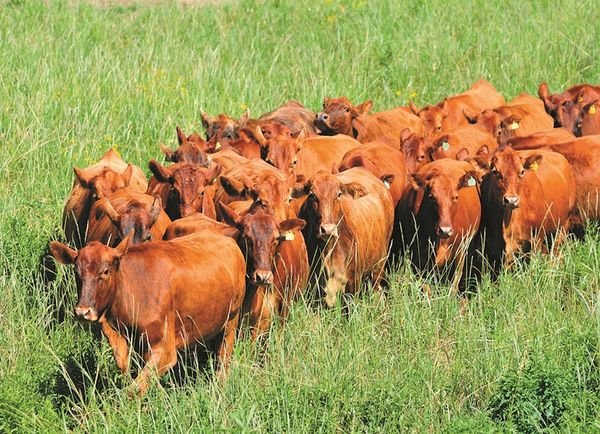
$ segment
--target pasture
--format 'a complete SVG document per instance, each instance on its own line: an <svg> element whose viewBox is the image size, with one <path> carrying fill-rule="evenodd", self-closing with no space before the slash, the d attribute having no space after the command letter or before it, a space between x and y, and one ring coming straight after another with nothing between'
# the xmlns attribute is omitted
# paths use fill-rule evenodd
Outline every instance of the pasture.
<svg viewBox="0 0 600 434"><path fill-rule="evenodd" d="M262 347L241 339L236 347L228 380L218 384L193 356L159 381L141 401L127 398L127 381L116 368L108 343L95 337L91 326L77 322L72 314L77 295L72 269L58 265L58 279L46 285L39 265L49 240L60 238L61 211L73 181L72 165L84 167L98 160L110 147L118 150L125 160L145 168L151 157L163 162L158 143L176 147L175 126L201 131L200 110L239 117L247 107L255 117L293 98L318 111L325 96L345 95L356 104L372 98L375 112L414 101L420 106L464 90L481 77L490 81L508 100L523 91L535 95L540 82L546 81L554 92L580 82L597 83L600 72L599 13L597 2L504 2L270 1L210 2L204 5L53 2L11 0L0 3L0 288L0 431L235 432L397 432L595 431L600 430L600 286L600 231L592 226L582 242L569 239L556 255L533 255L529 264L517 264L502 273L496 285L486 275L466 307L442 285L432 284L431 298L422 293L423 280L415 276L407 264L400 264L385 298L367 293L356 300L347 319L339 309L315 309L308 301L295 304L285 328L276 327Z"/></svg>

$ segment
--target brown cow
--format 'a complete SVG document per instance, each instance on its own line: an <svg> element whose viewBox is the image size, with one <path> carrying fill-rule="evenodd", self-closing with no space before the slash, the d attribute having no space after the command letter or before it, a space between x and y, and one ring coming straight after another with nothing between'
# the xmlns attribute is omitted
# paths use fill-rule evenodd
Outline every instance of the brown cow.
<svg viewBox="0 0 600 434"><path fill-rule="evenodd" d="M600 135L594 135L574 139L563 143L545 146L541 144L532 145L528 144L518 145L520 146L513 145L514 149L518 150L543 148L549 150L562 154L567 160L571 166L572 172L575 178L576 188L576 204L582 220L600 220Z"/></svg>
<svg viewBox="0 0 600 434"><path fill-rule="evenodd" d="M91 209L86 242L97 241L114 247L127 236L129 232L133 232L132 243L137 244L145 241L162 239L164 232L171 221L163 210L160 199L124 188L94 203Z"/></svg>
<svg viewBox="0 0 600 434"><path fill-rule="evenodd" d="M206 140L209 141L233 140L239 138L239 130L245 126L249 119L250 111L247 109L238 120L236 120L223 113L215 117L212 117L205 112L201 112L202 124L206 131Z"/></svg>
<svg viewBox="0 0 600 434"><path fill-rule="evenodd" d="M497 143L493 134L475 125L463 125L463 126L455 128L432 140L432 149L430 153L431 159L435 160L445 158L449 158L461 160L477 155L480 152L491 152L496 149Z"/></svg>
<svg viewBox="0 0 600 434"><path fill-rule="evenodd" d="M505 104L504 98L490 83L485 80L480 80L473 84L466 92L448 97L436 105L429 105L419 110L411 101L410 106L413 111L423 122L425 137L432 137L466 124L469 123L464 115L465 111L469 113L478 113L487 109L491 109Z"/></svg>
<svg viewBox="0 0 600 434"><path fill-rule="evenodd" d="M600 106L600 100L596 100L588 104L584 105L568 101L562 104L557 110L557 115L558 123L578 137L597 134L600 134L600 114L597 114L597 111Z"/></svg>
<svg viewBox="0 0 600 434"><path fill-rule="evenodd" d="M372 114L368 114L372 107L372 101L367 101L355 107L346 97L332 98L324 97L323 112L318 113L315 119L315 124L324 135L330 135L343 134L354 138L363 143L384 139L388 140L391 146L398 148L400 132L406 128L415 133L422 134L423 130L423 123L418 117L409 112L404 108L398 108Z"/></svg>
<svg viewBox="0 0 600 434"><path fill-rule="evenodd" d="M257 131L261 148L261 155L262 159L288 174L303 176L307 179L319 171L330 171L333 165L337 166L348 151L361 146L359 142L345 135L338 135L331 137L324 136L308 137L303 130L297 136L279 135L268 138L261 136L261 132Z"/></svg>
<svg viewBox="0 0 600 434"><path fill-rule="evenodd" d="M277 124L289 128L291 134L296 135L303 130L309 135L314 135L318 132L313 123L315 116L314 112L306 108L300 103L294 100L289 100L281 106L270 112L262 115L258 120L258 125L263 126L271 124ZM249 125L250 129L254 130L256 125Z"/></svg>
<svg viewBox="0 0 600 434"><path fill-rule="evenodd" d="M143 171L136 166L126 164L116 151L111 149L94 165L81 169L74 167L75 177L71 192L63 210L63 228L67 242L73 243L77 247L84 245L85 234L91 206L97 198L108 195L126 186L142 193L147 190L147 182Z"/></svg>
<svg viewBox="0 0 600 434"><path fill-rule="evenodd" d="M492 156L490 165L478 158L479 167L489 172L483 177L481 188L482 214L482 227L485 243L484 252L493 270L493 275L497 278L501 265L512 263L514 257L517 252L526 252L531 248L542 248L547 235L558 232L557 245L569 228L571 212L575 204L575 180L568 162L561 154L545 150L533 151L515 151L510 147L504 147L497 150Z"/></svg>
<svg viewBox="0 0 600 434"><path fill-rule="evenodd" d="M131 234L114 249L94 241L78 252L61 243L55 242L50 243L50 251L56 260L64 264L75 264L79 296L74 314L79 318L99 323L113 350L117 365L123 373L127 375L130 346L128 336L138 336L131 346L134 351L137 345L142 348L146 364L135 380L139 396L144 395L154 374L161 376L177 363L177 350L201 342L214 342L221 375L225 373L233 348L245 290L245 264L243 256L237 245L232 239L211 231L169 241L154 241L130 246Z"/></svg>
<svg viewBox="0 0 600 434"><path fill-rule="evenodd" d="M306 225L303 219L288 219L278 223L273 214L262 207L256 207L253 211L241 216L221 202L220 207L225 221L237 229L241 235L239 243L247 257L247 272L250 282L247 292L248 308L252 338L256 339L260 333L267 331L272 325L273 313L277 313L284 322L287 318L291 302L299 296L307 284L309 272L308 256L303 236L300 230Z"/></svg>
<svg viewBox="0 0 600 434"><path fill-rule="evenodd" d="M199 211L210 217L216 218L214 203L214 190L211 186L221 171L221 166L217 164L211 164L208 169L196 164L186 163L176 163L168 167L163 166L152 159L148 165L154 175L149 184L147 194L160 197L168 216L173 220L190 215Z"/></svg>
<svg viewBox="0 0 600 434"><path fill-rule="evenodd" d="M386 144L379 141L374 141L353 149L346 153L338 167L339 172L344 171L354 167L362 167L368 170L376 177L383 180L384 184L389 190L395 207L401 196L406 185L406 168L404 162L404 156L401 151L392 148Z"/></svg>
<svg viewBox="0 0 600 434"><path fill-rule="evenodd" d="M576 85L569 88L560 94L550 94L547 84L544 82L539 85L538 94L543 102L547 113L555 119L555 127L566 126L562 122L567 120L562 118L563 115L559 114L559 108L567 103L577 104L581 106L589 104L595 100L600 98L600 86L596 86L585 84Z"/></svg>
<svg viewBox="0 0 600 434"><path fill-rule="evenodd" d="M223 149L208 156L209 166L213 164L219 164L222 168L222 172L225 172L233 167L237 167L249 161L248 159L242 156L232 149L230 148L223 148Z"/></svg>
<svg viewBox="0 0 600 434"><path fill-rule="evenodd" d="M413 266L419 271L427 271L437 269L448 269L455 272L450 292L455 292L459 289L464 290L472 271L467 263L473 253L475 244L472 240L479 227L481 210L479 196L476 186L477 182L477 171L467 162L448 159L440 159L427 164L410 176L410 186L396 208L396 213L401 225L404 244L409 249Z"/></svg>
<svg viewBox="0 0 600 434"><path fill-rule="evenodd" d="M540 99L524 93L522 93L508 104L492 109L487 109L478 114L474 113L470 114L465 111L465 115L470 122L474 123L490 133L494 135L499 145L503 145L513 137L527 136L537 132L548 130L553 128L554 124L553 118L546 113L544 106Z"/></svg>
<svg viewBox="0 0 600 434"><path fill-rule="evenodd" d="M332 307L336 302L339 290L352 295L357 292L364 277L370 273L375 288L379 287L379 283L385 266L392 230L394 217L393 203L388 190L378 178L362 167L356 167L337 174L332 174L321 172L311 177L309 181L293 190L296 196L308 195L299 216L307 222L306 237L318 244L322 254L326 282L324 287L326 305Z"/></svg>
<svg viewBox="0 0 600 434"><path fill-rule="evenodd" d="M422 136L411 132L407 128L401 133L400 140L401 145L400 148L403 154L404 160L406 167L407 173L415 173L419 168L428 163L431 162L431 154L432 148L430 143Z"/></svg>
<svg viewBox="0 0 600 434"><path fill-rule="evenodd" d="M164 233L163 239L166 240L183 237L199 232L210 230L215 231L234 239L237 241L240 234L236 228L233 228L229 225L215 220L202 214L198 213L190 216L179 219L170 223Z"/></svg>
<svg viewBox="0 0 600 434"><path fill-rule="evenodd" d="M164 154L166 160L176 163L179 162L183 162L199 164L205 166L208 164L208 158L207 153L211 149L211 145L203 140L199 135L193 134L189 137L185 135L181 129L177 127L177 131L179 147L174 151L162 144L160 146L161 150Z"/></svg>
<svg viewBox="0 0 600 434"><path fill-rule="evenodd" d="M524 149L529 146L554 144L561 143L572 140L576 137L565 128L554 128L546 131L543 131L522 137L515 137L508 139L507 145L515 147L524 147Z"/></svg>

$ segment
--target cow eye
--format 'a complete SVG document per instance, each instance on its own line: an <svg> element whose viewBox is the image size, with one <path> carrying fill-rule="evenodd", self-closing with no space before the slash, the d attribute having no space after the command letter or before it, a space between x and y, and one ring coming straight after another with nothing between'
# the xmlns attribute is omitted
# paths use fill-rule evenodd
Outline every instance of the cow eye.
<svg viewBox="0 0 600 434"><path fill-rule="evenodd" d="M287 202L288 204L292 202L293 198L291 196L287 198Z"/></svg>
<svg viewBox="0 0 600 434"><path fill-rule="evenodd" d="M338 199L339 198L343 195L342 191L339 191L337 195Z"/></svg>
<svg viewBox="0 0 600 434"><path fill-rule="evenodd" d="M149 234L145 236L144 241L148 241L152 240L152 235L150 232Z"/></svg>
<svg viewBox="0 0 600 434"><path fill-rule="evenodd" d="M103 270L102 270L100 274L101 279L102 278L106 278L110 274L110 270L111 269L107 268Z"/></svg>
<svg viewBox="0 0 600 434"><path fill-rule="evenodd" d="M347 107L345 107L344 110L345 112L349 112L351 110Z"/></svg>

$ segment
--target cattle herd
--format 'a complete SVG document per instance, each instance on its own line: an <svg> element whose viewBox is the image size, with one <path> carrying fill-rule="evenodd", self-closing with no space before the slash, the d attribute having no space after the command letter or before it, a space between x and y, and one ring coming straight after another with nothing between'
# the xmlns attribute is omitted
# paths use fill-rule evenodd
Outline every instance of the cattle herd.
<svg viewBox="0 0 600 434"><path fill-rule="evenodd" d="M152 375L161 375L177 363L177 350L201 341L216 353L219 377L225 374L239 327L247 328L253 341L270 328L275 317L285 322L292 302L308 288L315 288L311 297L330 307L357 293L367 278L376 292L385 288L390 264L407 257L417 272L439 274L459 297L472 292L483 269L489 269L493 278L518 255L555 249L567 235L582 236L586 223L600 216L600 86L576 85L559 94L550 94L545 82L539 87L539 99L524 93L507 103L491 84L481 79L466 91L420 109L413 104L373 114L371 100L354 107L347 98L324 99L323 110L316 114L294 100L254 120L247 113L237 120L222 114L214 117L201 113L206 137L177 130L179 146L176 151L160 145L169 166L150 160L150 181L139 167L125 162L111 149L94 166L74 168L75 180L62 217L66 243L50 242L50 253L60 263L74 265L79 298L74 311L78 318L98 323L111 346L119 369L127 374L131 350L140 351L146 364L136 377L134 394L144 395Z"/></svg>

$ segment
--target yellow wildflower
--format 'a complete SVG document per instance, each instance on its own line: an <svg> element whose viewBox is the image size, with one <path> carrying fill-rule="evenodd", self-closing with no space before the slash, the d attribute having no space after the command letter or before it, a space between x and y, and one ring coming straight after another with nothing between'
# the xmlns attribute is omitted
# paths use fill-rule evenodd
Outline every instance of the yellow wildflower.
<svg viewBox="0 0 600 434"><path fill-rule="evenodd" d="M330 25L337 21L337 16L335 15L330 15L328 16L327 17L327 21Z"/></svg>

